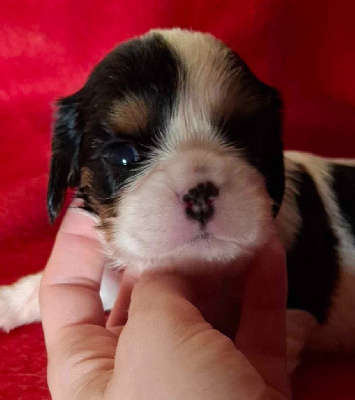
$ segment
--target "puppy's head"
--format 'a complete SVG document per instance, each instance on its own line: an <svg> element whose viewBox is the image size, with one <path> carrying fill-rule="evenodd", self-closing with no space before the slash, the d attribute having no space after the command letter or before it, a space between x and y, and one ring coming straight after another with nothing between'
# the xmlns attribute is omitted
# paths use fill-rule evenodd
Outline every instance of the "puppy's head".
<svg viewBox="0 0 355 400"><path fill-rule="evenodd" d="M238 55L212 36L196 32L175 30L153 31L142 37L123 44L110 53L93 71L84 87L77 93L60 101L53 139L53 152L48 197L48 210L52 220L60 211L67 186L78 187L78 195L84 199L85 206L98 215L103 234L112 259L116 265L141 269L165 266L193 267L200 264L226 262L251 251L263 242L282 200L284 185L280 111L281 103L278 93L255 77Z"/></svg>

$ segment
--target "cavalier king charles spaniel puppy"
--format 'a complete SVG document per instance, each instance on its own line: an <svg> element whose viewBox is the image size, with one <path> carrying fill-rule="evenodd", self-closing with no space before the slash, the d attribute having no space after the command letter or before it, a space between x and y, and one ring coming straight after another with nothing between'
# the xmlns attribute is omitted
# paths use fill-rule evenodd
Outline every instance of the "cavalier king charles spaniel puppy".
<svg viewBox="0 0 355 400"><path fill-rule="evenodd" d="M117 294L117 285L112 278L112 271L128 267L139 273L149 269L171 268L189 273L220 269L234 260L240 260L240 265L267 241L270 234L276 230L287 252L289 289L287 322L290 371L294 366L299 352L306 346L321 349L355 349L355 162L350 160L327 159L300 152L283 152L282 137L282 102L278 91L259 80L236 53L211 35L185 30L155 30L118 46L95 67L83 88L74 94L59 101L54 130L47 204L50 218L54 220L59 213L68 187L77 188L76 196L83 200L84 208L95 216L107 254L107 266L101 289L104 308L110 309ZM41 273L20 279L15 285L0 287L0 327L8 331L20 325L40 320L38 293Z"/></svg>

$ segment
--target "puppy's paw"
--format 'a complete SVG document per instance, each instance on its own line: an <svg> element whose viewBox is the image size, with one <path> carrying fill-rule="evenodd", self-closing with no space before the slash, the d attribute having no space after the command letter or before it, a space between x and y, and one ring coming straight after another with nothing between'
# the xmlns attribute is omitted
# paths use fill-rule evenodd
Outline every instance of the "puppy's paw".
<svg viewBox="0 0 355 400"><path fill-rule="evenodd" d="M13 286L0 286L0 327L3 331L7 332L22 324L18 320L18 313L13 308L13 301L14 293Z"/></svg>
<svg viewBox="0 0 355 400"><path fill-rule="evenodd" d="M20 279L12 285L4 286L0 286L0 327L3 331L8 332L16 327L38 321L40 320L39 297L39 289L42 273L37 273L39 274L30 275Z"/></svg>

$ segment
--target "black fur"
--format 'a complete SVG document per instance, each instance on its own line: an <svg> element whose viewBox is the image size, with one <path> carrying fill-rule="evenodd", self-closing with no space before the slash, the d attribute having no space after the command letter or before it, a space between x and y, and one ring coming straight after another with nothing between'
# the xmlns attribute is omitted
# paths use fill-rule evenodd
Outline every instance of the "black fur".
<svg viewBox="0 0 355 400"><path fill-rule="evenodd" d="M87 208L97 212L91 198L102 204L111 204L113 197L129 176L134 174L138 165L124 166L112 166L104 161L102 155L103 146L110 140L121 139L135 143L143 162L147 157L150 149L160 132L164 130L176 100L178 74L183 73L183 69L179 64L178 58L157 34L149 38L131 40L112 51L93 71L81 92L82 96L80 103L71 103L72 96L61 101L58 118L55 127L53 141L53 156L51 166L51 175L48 194L48 209L51 220L55 219L61 207L66 187L79 185L80 180L78 162L80 167L87 166L92 173L93 181L91 186L81 186L78 195L84 199ZM150 119L145 130L132 133L114 131L106 122L108 110L115 100L123 99L129 94L142 99L155 111L149 114ZM76 120L83 121L82 132L78 133L76 126ZM69 166L76 167L73 171ZM67 175L73 178L67 180Z"/></svg>
<svg viewBox="0 0 355 400"><path fill-rule="evenodd" d="M282 101L279 92L275 89L258 80L241 58L236 53L232 52L231 56L235 69L238 73L239 80L238 85L238 98L234 114L228 121L222 122L227 139L235 143L236 147L243 150L247 160L261 172L265 178L267 190L273 202L273 214L276 216L281 205L285 189L282 132Z"/></svg>
<svg viewBox="0 0 355 400"><path fill-rule="evenodd" d="M308 311L316 318L319 323L323 323L327 321L328 311L332 302L332 296L336 287L339 274L337 247L338 241L331 228L322 200L312 179L306 172L300 172L291 177L299 187L299 195L297 199L299 210L302 220L302 224L295 247L287 255L289 289L288 296L288 308L298 309Z"/></svg>
<svg viewBox="0 0 355 400"><path fill-rule="evenodd" d="M176 57L162 39L158 35L150 38L137 39L123 44L106 57L94 70L86 86L89 99L87 108L91 111L87 116L88 125L84 136L80 155L82 164L86 164L93 173L93 183L90 194L102 203L110 203L113 197L129 177L136 173L139 163L127 166L113 166L106 163L101 157L104 144L113 139L126 140L135 144L141 156L141 162L147 158L150 148L159 134L166 126L176 99L178 74L181 68ZM145 129L129 135L125 132L114 131L101 123L107 118L107 108L112 105L113 101L123 99L129 94L133 94L144 101L153 111L149 113L149 119Z"/></svg>
<svg viewBox="0 0 355 400"><path fill-rule="evenodd" d="M78 156L82 130L78 116L78 107L81 97L80 91L72 96L59 101L59 105L56 122L55 122L52 140L52 154L47 196L47 210L52 223L58 215L62 207L66 192L68 186L75 187L79 185L80 180Z"/></svg>
<svg viewBox="0 0 355 400"><path fill-rule="evenodd" d="M332 170L333 178L333 189L337 199L339 207L345 219L350 226L352 235L355 239L355 166L349 166L343 165L333 164Z"/></svg>

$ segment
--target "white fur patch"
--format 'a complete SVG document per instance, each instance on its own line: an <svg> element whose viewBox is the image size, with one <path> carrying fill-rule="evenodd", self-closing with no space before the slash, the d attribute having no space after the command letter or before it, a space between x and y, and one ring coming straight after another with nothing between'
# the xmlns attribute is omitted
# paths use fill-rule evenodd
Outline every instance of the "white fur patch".
<svg viewBox="0 0 355 400"><path fill-rule="evenodd" d="M211 35L202 33L177 29L170 30L155 30L151 33L160 33L176 53L183 63L184 74L179 77L178 88L178 101L165 136L163 149L171 152L177 149L182 142L200 140L218 144L222 141L218 131L212 125L211 118L221 115L227 118L230 111L235 110L238 88L238 82L236 78L238 71L234 70L232 64L228 59L231 50Z"/></svg>
<svg viewBox="0 0 355 400"><path fill-rule="evenodd" d="M42 276L42 271L40 273L29 275L20 279L12 285L6 286L0 286L0 328L7 332L15 328L15 327L34 322L40 321L39 296L39 289Z"/></svg>
<svg viewBox="0 0 355 400"><path fill-rule="evenodd" d="M41 272L23 277L12 285L0 286L0 329L8 332L17 327L35 322L39 322L41 319L39 301L39 294L40 284L42 277L42 270ZM100 295L103 305L104 310L111 310L119 290L119 278L118 273L105 267L102 279L100 290Z"/></svg>

